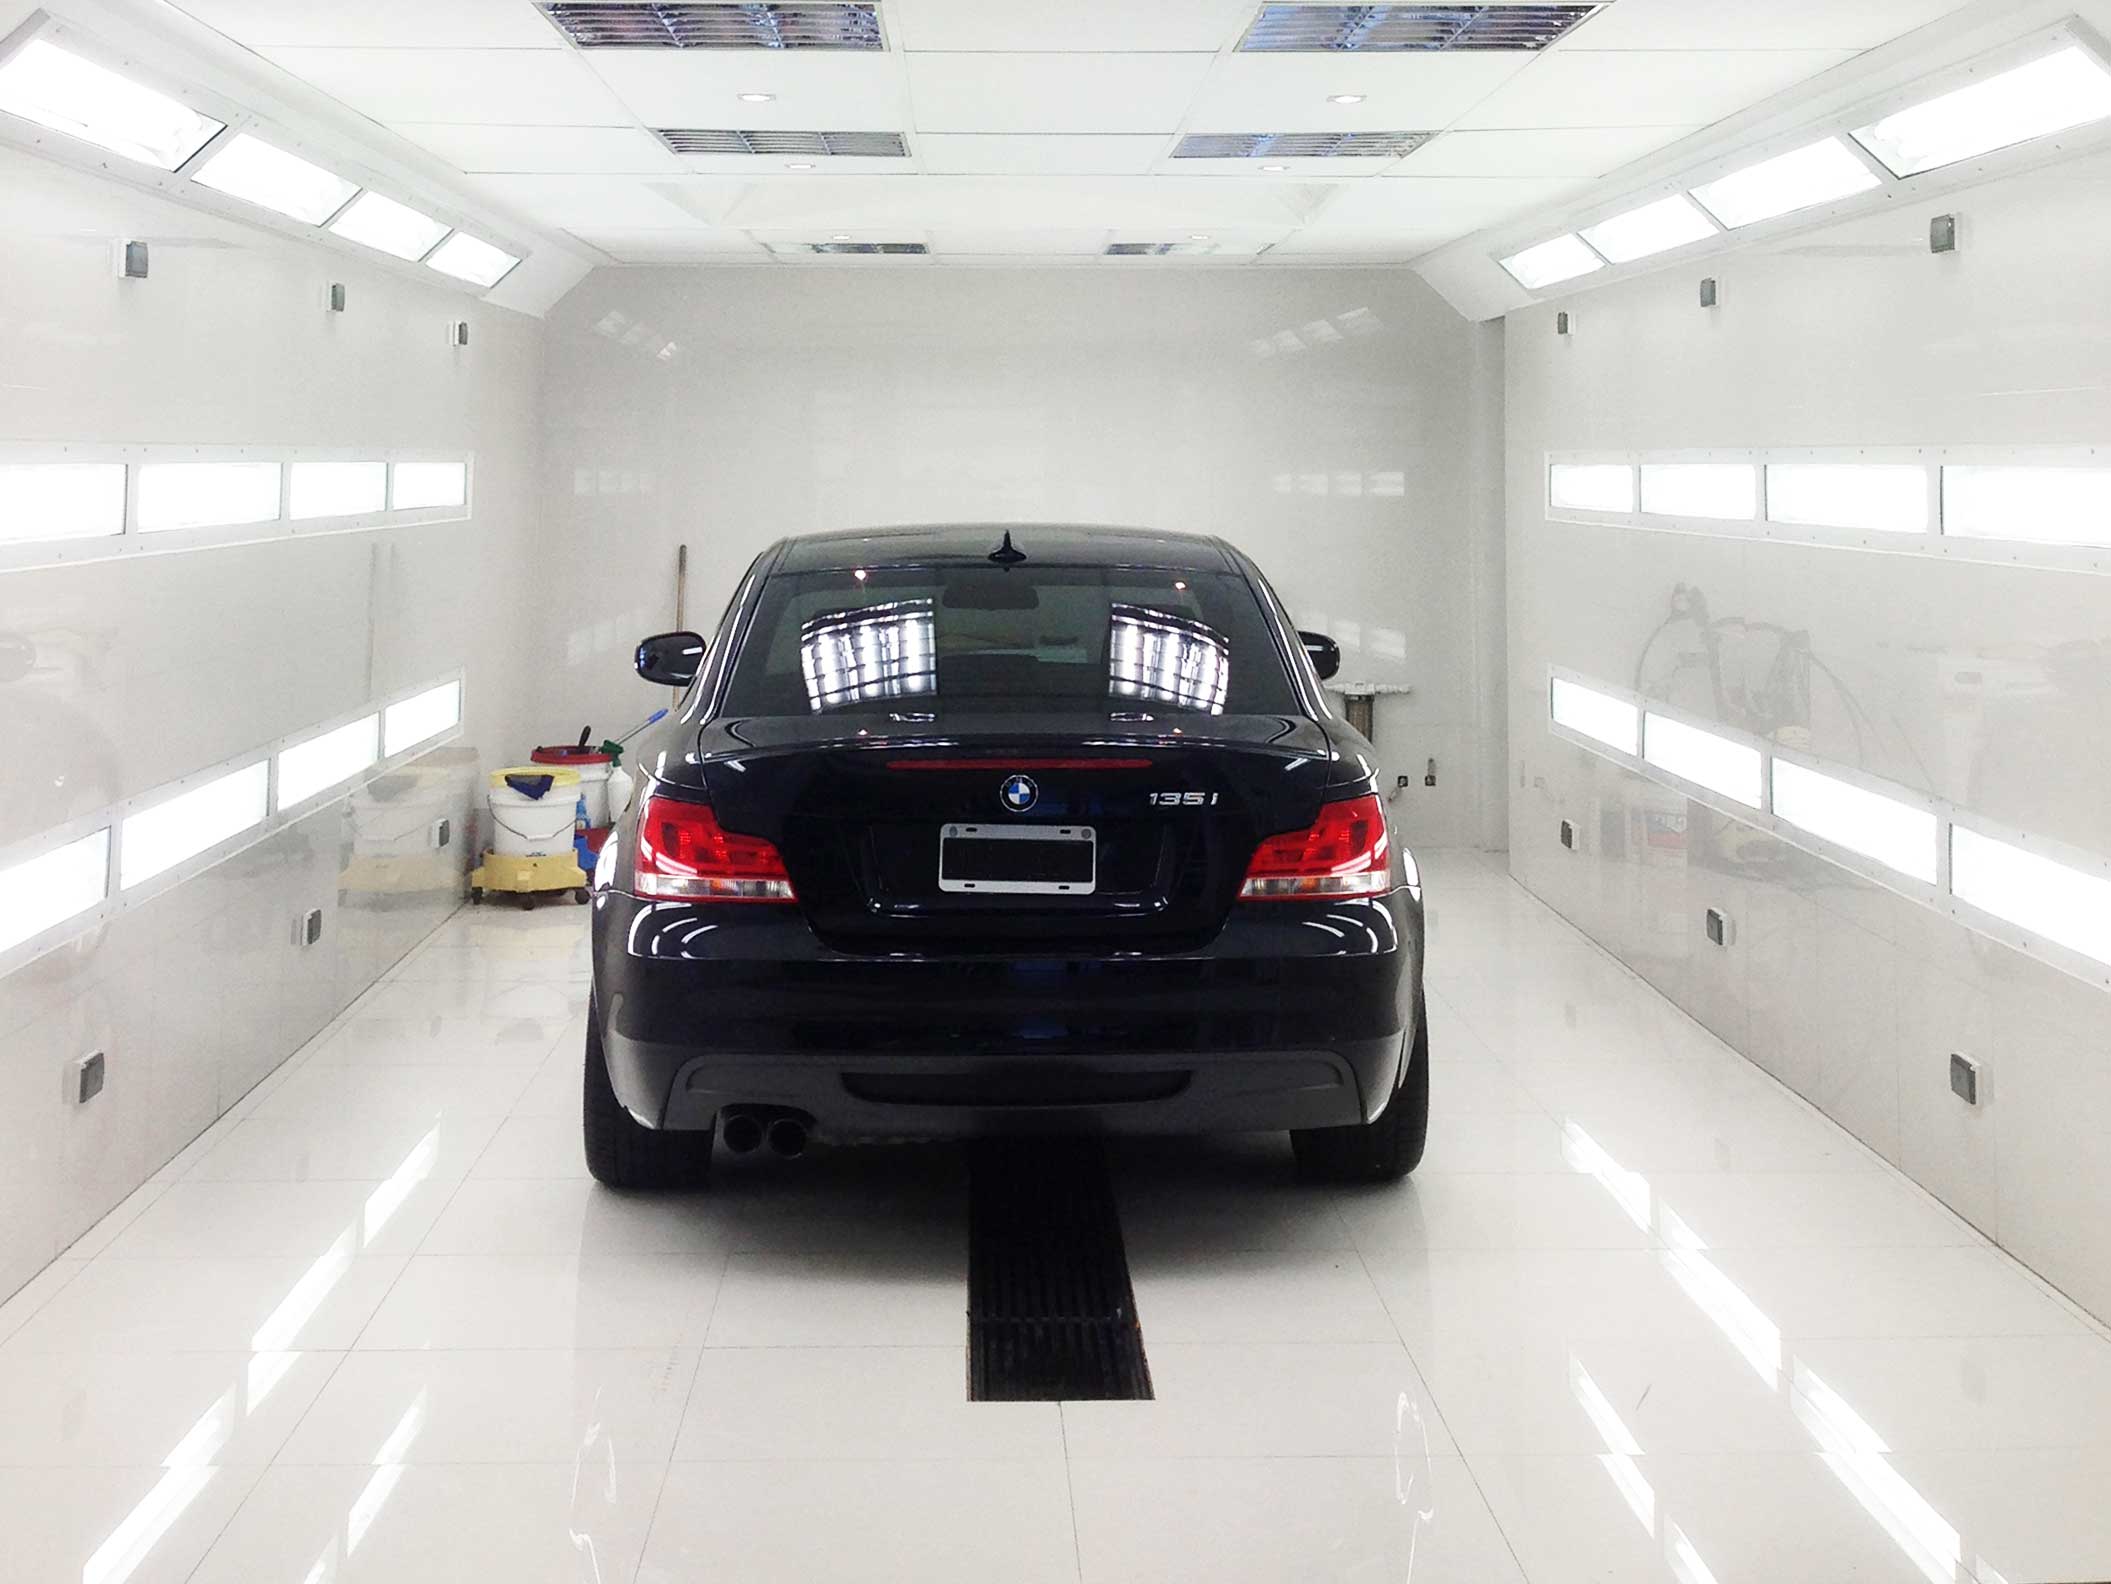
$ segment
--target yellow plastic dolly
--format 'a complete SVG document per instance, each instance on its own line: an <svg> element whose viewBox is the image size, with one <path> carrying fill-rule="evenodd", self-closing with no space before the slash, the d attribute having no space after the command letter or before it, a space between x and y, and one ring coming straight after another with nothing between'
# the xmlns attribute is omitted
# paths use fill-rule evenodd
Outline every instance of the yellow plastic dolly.
<svg viewBox="0 0 2111 1584"><path fill-rule="evenodd" d="M569 894L582 905L592 901L587 876L570 852L541 856L517 856L485 851L483 862L470 873L470 898L473 905L482 905L488 892L518 895L522 908L532 908L540 896Z"/></svg>

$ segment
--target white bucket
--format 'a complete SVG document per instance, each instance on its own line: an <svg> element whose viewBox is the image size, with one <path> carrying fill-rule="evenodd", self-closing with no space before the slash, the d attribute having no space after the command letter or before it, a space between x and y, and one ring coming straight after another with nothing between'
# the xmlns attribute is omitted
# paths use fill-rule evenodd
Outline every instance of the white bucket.
<svg viewBox="0 0 2111 1584"><path fill-rule="evenodd" d="M581 778L576 770L530 764L492 773L488 801L494 829L491 849L502 855L536 857L551 856L572 851ZM508 786L506 776L550 776L552 783L549 793L537 800Z"/></svg>
<svg viewBox="0 0 2111 1584"><path fill-rule="evenodd" d="M579 790L585 798L589 829L601 829L611 825L614 811L609 796L608 783L613 764L612 758L600 754L558 757L573 752L563 748L550 749L538 748L535 752L535 762L548 768L560 767L576 772L580 780Z"/></svg>

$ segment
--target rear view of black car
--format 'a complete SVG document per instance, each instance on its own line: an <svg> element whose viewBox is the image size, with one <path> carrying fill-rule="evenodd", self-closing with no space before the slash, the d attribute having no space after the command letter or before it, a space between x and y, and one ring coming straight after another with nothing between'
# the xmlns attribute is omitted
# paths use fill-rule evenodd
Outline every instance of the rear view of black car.
<svg viewBox="0 0 2111 1584"><path fill-rule="evenodd" d="M1419 874L1388 828L1368 743L1332 712L1319 683L1335 662L1328 639L1296 632L1257 568L1222 541L1122 530L950 527L814 536L779 542L751 567L714 635L664 634L639 646L640 674L687 692L639 758L639 790L597 869L584 1122L590 1170L617 1187L697 1186L707 1175L712 1143L796 1153L809 1138L930 1138L1030 1132L1177 1133L1289 1129L1304 1174L1337 1181L1399 1178L1422 1156L1428 1089Z"/></svg>

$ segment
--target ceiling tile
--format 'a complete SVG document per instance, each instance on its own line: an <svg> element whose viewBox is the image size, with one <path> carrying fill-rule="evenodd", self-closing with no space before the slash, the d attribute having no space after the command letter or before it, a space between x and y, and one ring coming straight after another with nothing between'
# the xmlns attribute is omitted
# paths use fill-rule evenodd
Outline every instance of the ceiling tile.
<svg viewBox="0 0 2111 1584"><path fill-rule="evenodd" d="M677 226L688 217L643 180L579 175L485 175L466 178L470 186L480 194L560 227L626 228L647 229Z"/></svg>
<svg viewBox="0 0 2111 1584"><path fill-rule="evenodd" d="M901 58L892 54L689 49L685 50L599 50L581 57L646 126L670 127L852 131L905 130L906 114ZM775 101L761 105L742 103L739 94L772 93Z"/></svg>
<svg viewBox="0 0 2111 1584"><path fill-rule="evenodd" d="M1388 230L1405 237L1458 236L1504 220L1540 205L1568 198L1589 185L1586 178L1416 178L1403 176L1378 182L1348 184L1339 189L1305 229L1308 233Z"/></svg>
<svg viewBox="0 0 2111 1584"><path fill-rule="evenodd" d="M939 174L1146 174L1170 143L1165 134L1040 135L1026 134L997 135L921 133L914 141L922 169Z"/></svg>
<svg viewBox="0 0 2111 1584"><path fill-rule="evenodd" d="M449 48L566 49L565 40L528 0L356 0L352 3L291 3L287 0L174 0L176 7L252 49L263 50L273 46L389 46L411 48Z"/></svg>
<svg viewBox="0 0 2111 1584"><path fill-rule="evenodd" d="M1969 0L1762 0L1618 0L1568 37L1563 46L1587 49L1861 49L1884 43L1964 6Z"/></svg>
<svg viewBox="0 0 2111 1584"><path fill-rule="evenodd" d="M1398 162L1389 163L1388 175L1418 176L1597 177L1668 145L1697 129L1696 125L1531 130L1455 131L1446 133Z"/></svg>
<svg viewBox="0 0 2111 1584"><path fill-rule="evenodd" d="M579 240L626 264L762 262L767 256L764 249L745 232L733 229L611 229L576 227L571 231Z"/></svg>
<svg viewBox="0 0 2111 1584"><path fill-rule="evenodd" d="M631 123L632 117L571 51L487 49L270 48L261 52L276 64L356 110L378 121L610 126Z"/></svg>
<svg viewBox="0 0 2111 1584"><path fill-rule="evenodd" d="M1845 51L1595 51L1578 49L1548 51L1459 121L1459 129L1483 129L1654 125L1677 127L1714 123L1782 90L1808 80L1849 58Z"/></svg>
<svg viewBox="0 0 2111 1584"><path fill-rule="evenodd" d="M1185 130L1214 132L1376 130L1435 130L1450 124L1522 71L1535 57L1502 51L1448 54L1329 55L1233 54L1219 59L1195 101ZM1328 102L1330 94L1363 93L1362 103L1341 107Z"/></svg>
<svg viewBox="0 0 2111 1584"><path fill-rule="evenodd" d="M1104 249L1109 234L1099 229L1054 230L1031 229L948 228L931 233L930 243L935 254L948 257L1019 257L1023 256L1078 257L1099 255Z"/></svg>
<svg viewBox="0 0 2111 1584"><path fill-rule="evenodd" d="M610 173L646 174L679 173L685 166L657 137L637 127L558 127L397 123L392 129L466 173Z"/></svg>
<svg viewBox="0 0 2111 1584"><path fill-rule="evenodd" d="M1214 57L1203 54L1143 54L1063 53L1017 54L925 53L906 56L915 121L921 131L975 133L1169 133L1179 125L1191 97L1207 73Z"/></svg>
<svg viewBox="0 0 2111 1584"><path fill-rule="evenodd" d="M1259 0L1068 0L1058 7L1005 0L887 0L886 17L898 47L916 51L1192 51L1213 52L1234 42L1251 20Z"/></svg>

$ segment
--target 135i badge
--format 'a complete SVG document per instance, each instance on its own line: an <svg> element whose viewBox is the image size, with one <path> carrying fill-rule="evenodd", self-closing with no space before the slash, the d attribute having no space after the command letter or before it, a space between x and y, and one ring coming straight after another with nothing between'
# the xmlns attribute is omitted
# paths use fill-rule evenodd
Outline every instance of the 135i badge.
<svg viewBox="0 0 2111 1584"><path fill-rule="evenodd" d="M1219 794L1215 792L1187 791L1163 791L1148 793L1148 800L1151 805L1159 807L1213 807L1218 803Z"/></svg>

